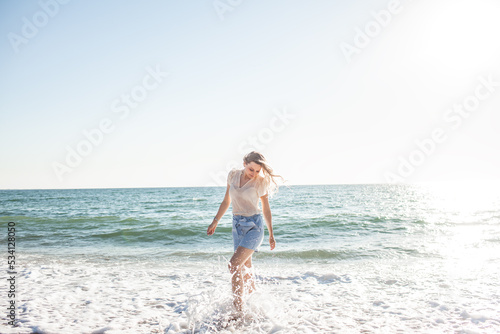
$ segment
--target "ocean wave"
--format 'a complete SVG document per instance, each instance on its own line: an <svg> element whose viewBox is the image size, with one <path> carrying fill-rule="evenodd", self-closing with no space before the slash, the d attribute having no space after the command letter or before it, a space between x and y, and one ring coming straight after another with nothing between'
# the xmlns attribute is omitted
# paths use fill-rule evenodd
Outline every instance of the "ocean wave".
<svg viewBox="0 0 500 334"><path fill-rule="evenodd" d="M167 237L168 238L186 237L199 235L203 232L201 230L197 230L185 228L181 228L177 229L173 228L159 228L149 229L146 228L142 229L125 229L114 231L108 233L104 233L94 234L90 236L93 238L110 239L118 237L134 238L142 240L161 240Z"/></svg>
<svg viewBox="0 0 500 334"><path fill-rule="evenodd" d="M11 221L17 223L15 224L26 222L34 222L38 223L48 221L46 222L51 222L51 220L47 218L39 217L33 217L22 215L6 215L4 216L0 216L0 224L6 224L6 223Z"/></svg>
<svg viewBox="0 0 500 334"><path fill-rule="evenodd" d="M267 258L273 257L287 259L336 259L338 260L364 257L367 255L358 251L339 250L317 249L305 249L303 250L279 251L275 251L262 253L262 257Z"/></svg>
<svg viewBox="0 0 500 334"><path fill-rule="evenodd" d="M257 259L272 259L274 258L278 259L313 260L340 260L367 257L367 255L356 251L345 251L321 249L302 249L304 250L280 251L260 251L254 254ZM171 251L165 251L165 256L177 258L210 258L216 255L225 256L230 258L233 253L228 251L220 252L213 250L202 251L198 250L194 251L186 250L173 250Z"/></svg>
<svg viewBox="0 0 500 334"><path fill-rule="evenodd" d="M19 202L26 201L26 199L22 198L10 198L12 199L7 199L0 201L0 203L3 202Z"/></svg>
<svg viewBox="0 0 500 334"><path fill-rule="evenodd" d="M183 244L187 242L198 242L207 237L206 232L207 226L168 226L157 224L141 224L141 226L118 224L114 227L111 223L107 227L99 226L92 224L81 224L78 229L72 228L71 224L59 226L55 228L52 226L43 230L33 230L23 231L21 236L26 241L34 242L39 241L53 240L54 243L69 239L79 239L79 244L83 243L94 244L109 243L111 244L125 241L129 244L151 242L158 242L162 244ZM231 227L218 227L217 233L210 238L217 240L231 238Z"/></svg>

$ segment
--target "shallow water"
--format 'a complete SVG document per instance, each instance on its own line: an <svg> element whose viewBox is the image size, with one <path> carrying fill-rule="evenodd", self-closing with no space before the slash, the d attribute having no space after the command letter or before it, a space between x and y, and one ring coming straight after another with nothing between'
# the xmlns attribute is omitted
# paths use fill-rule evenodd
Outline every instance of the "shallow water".
<svg viewBox="0 0 500 334"><path fill-rule="evenodd" d="M271 201L277 248L270 252L266 237L260 252L253 256L258 290L246 300L247 309L245 319L237 322L226 322L232 311L230 279L226 264L232 253L230 213L224 216L214 236L206 237L206 230L224 195L224 188L186 188L0 191L0 218L3 242L8 221L16 221L17 243L17 317L19 326L12 333L71 333L249 333L495 333L500 332L500 197L494 186L450 187L391 185L341 185L335 186L295 186L280 189L280 193ZM1 312L0 332L10 332L5 312ZM0 286L0 295L7 295L7 283Z"/></svg>

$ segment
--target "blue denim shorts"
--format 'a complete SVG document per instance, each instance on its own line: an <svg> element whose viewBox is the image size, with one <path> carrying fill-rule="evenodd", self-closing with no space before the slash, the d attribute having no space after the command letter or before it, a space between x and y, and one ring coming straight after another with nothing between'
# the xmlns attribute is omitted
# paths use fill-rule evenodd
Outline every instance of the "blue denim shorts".
<svg viewBox="0 0 500 334"><path fill-rule="evenodd" d="M264 236L263 217L261 213L251 216L233 215L233 219L232 232L234 244L234 252L240 246L253 250L257 252L259 248L263 241Z"/></svg>

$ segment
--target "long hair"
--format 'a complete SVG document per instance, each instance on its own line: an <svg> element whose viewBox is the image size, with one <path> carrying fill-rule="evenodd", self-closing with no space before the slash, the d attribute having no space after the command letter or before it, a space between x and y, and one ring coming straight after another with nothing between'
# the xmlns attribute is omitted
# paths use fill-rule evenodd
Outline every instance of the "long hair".
<svg viewBox="0 0 500 334"><path fill-rule="evenodd" d="M246 164L253 162L261 166L263 173L263 181L261 186L265 187L269 196L269 197L273 197L272 196L279 191L279 186L276 181L276 178L281 178L281 180L285 181L282 176L275 174L273 170L264 157L260 152L253 151L247 154L246 154L243 160Z"/></svg>

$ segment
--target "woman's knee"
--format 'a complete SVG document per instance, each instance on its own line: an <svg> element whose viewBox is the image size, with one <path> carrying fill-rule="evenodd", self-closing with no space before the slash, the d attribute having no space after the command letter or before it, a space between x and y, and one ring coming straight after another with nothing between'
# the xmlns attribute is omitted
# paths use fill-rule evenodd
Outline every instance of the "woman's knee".
<svg viewBox="0 0 500 334"><path fill-rule="evenodd" d="M237 272L242 270L244 265L248 262L250 261L250 266L251 264L251 259L253 251L254 250L244 248L242 247L238 247L237 249L230 260L228 265L229 271L233 274Z"/></svg>
<svg viewBox="0 0 500 334"><path fill-rule="evenodd" d="M236 272L241 270L241 264L239 265L233 261L230 261L228 264L228 268L231 274L237 273Z"/></svg>

